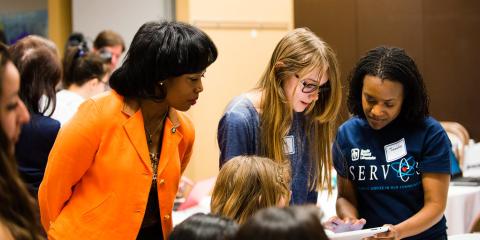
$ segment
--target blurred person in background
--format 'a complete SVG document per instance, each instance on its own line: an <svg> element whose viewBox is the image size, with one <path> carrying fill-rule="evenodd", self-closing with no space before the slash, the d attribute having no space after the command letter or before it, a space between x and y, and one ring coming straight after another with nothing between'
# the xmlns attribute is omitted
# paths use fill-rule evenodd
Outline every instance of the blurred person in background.
<svg viewBox="0 0 480 240"><path fill-rule="evenodd" d="M117 33L113 31L109 30L104 30L98 34L93 43L93 51L98 53L102 58L109 62L109 72L112 73L116 68L119 62L120 58L122 54L125 50L125 44L123 38Z"/></svg>
<svg viewBox="0 0 480 240"><path fill-rule="evenodd" d="M88 49L79 44L78 46L68 48L63 61L63 68L64 72L63 77L63 83L64 89L56 93L57 103L55 110L52 115L52 118L58 120L62 125L69 120L76 112L81 103L82 103L89 98L105 91L108 77L108 70L107 65L103 59L96 53L92 52L88 52Z"/></svg>
<svg viewBox="0 0 480 240"><path fill-rule="evenodd" d="M20 72L21 82L19 93L20 97L25 104L31 116L30 122L23 126L19 140L16 145L16 151L15 153L21 175L35 198L37 198L38 188L43 177L49 153L52 147L60 128L60 123L50 117L55 108L56 102L55 88L62 76L62 68L56 47L51 41L41 37L32 35L24 38L9 47L9 51L12 57L14 63Z"/></svg>

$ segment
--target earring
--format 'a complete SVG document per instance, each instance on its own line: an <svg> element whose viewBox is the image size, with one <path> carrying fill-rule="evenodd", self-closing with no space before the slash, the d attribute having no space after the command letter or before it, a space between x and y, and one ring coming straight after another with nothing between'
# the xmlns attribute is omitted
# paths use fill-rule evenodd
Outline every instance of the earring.
<svg viewBox="0 0 480 240"><path fill-rule="evenodd" d="M159 84L160 86L164 86L162 85L165 83L161 82Z"/></svg>

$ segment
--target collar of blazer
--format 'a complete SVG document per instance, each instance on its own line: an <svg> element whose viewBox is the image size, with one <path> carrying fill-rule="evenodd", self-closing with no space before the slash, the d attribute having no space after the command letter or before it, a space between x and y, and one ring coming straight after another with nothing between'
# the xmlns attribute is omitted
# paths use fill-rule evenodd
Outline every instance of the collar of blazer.
<svg viewBox="0 0 480 240"><path fill-rule="evenodd" d="M126 98L123 102L122 111L125 114L130 117L140 110L140 107L137 100L126 100ZM180 126L180 121L177 112L174 108L170 107L169 110L168 116L167 118L171 121L172 125L171 132L175 133L177 128Z"/></svg>

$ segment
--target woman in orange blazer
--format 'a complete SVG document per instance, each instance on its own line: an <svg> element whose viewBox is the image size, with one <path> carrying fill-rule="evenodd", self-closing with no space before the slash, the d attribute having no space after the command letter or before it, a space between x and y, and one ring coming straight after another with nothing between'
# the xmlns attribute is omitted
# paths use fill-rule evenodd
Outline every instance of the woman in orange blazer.
<svg viewBox="0 0 480 240"><path fill-rule="evenodd" d="M81 106L76 114L60 131L49 157L45 174L39 190L39 200L42 223L50 239L166 239L172 228L171 214L180 177L189 160L194 140L194 129L188 117L182 112L188 110L196 101L203 88L201 79L207 67L216 60L217 52L215 45L205 33L191 25L174 22L151 22L143 25L136 34L122 66L114 72L110 79L112 91L88 100Z"/></svg>

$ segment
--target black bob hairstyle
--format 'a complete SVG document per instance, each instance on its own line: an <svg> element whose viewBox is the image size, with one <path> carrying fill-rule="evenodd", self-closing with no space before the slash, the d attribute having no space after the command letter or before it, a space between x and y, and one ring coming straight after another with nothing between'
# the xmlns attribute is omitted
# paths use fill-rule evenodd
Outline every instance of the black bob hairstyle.
<svg viewBox="0 0 480 240"><path fill-rule="evenodd" d="M234 237L238 229L237 223L233 220L210 214L198 213L191 216L175 227L169 237L169 240L232 240Z"/></svg>
<svg viewBox="0 0 480 240"><path fill-rule="evenodd" d="M205 69L217 59L217 51L216 47L210 38L201 30L191 25L184 23L171 21L163 21L161 22L148 22L142 25L134 37L122 66L113 73L110 79L110 85L118 93L127 98L132 98L162 100L166 95L166 89L164 86L160 87L159 83L173 77L177 77L184 74L196 73Z"/></svg>
<svg viewBox="0 0 480 240"><path fill-rule="evenodd" d="M413 59L407 55L403 49L395 47L380 46L369 51L360 59L355 67L350 74L349 79L349 87L347 101L348 108L350 113L364 119L365 117L362 106L362 93L364 78L367 74L385 80L395 81L401 83L404 89L404 98L399 118L407 123L417 125L422 123L425 117L429 116L429 99L423 79Z"/></svg>

